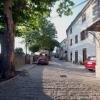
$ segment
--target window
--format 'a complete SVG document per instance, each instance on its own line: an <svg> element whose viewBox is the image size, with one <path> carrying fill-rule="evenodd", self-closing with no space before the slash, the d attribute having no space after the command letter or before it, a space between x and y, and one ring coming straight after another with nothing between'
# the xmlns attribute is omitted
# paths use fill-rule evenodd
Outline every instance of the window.
<svg viewBox="0 0 100 100"><path fill-rule="evenodd" d="M70 54L70 61L72 61L72 51Z"/></svg>
<svg viewBox="0 0 100 100"><path fill-rule="evenodd" d="M78 43L78 35L76 35L75 38L75 43Z"/></svg>
<svg viewBox="0 0 100 100"><path fill-rule="evenodd" d="M94 32L93 37L93 42L94 44L96 40L96 36Z"/></svg>
<svg viewBox="0 0 100 100"><path fill-rule="evenodd" d="M70 46L72 46L72 39L70 39Z"/></svg>
<svg viewBox="0 0 100 100"><path fill-rule="evenodd" d="M82 31L81 34L81 40L85 40L88 36L88 32L86 31Z"/></svg>
<svg viewBox="0 0 100 100"><path fill-rule="evenodd" d="M82 18L82 24L86 19L86 13L83 13Z"/></svg>
<svg viewBox="0 0 100 100"><path fill-rule="evenodd" d="M93 15L96 16L97 16L98 12L98 6L96 4L93 8Z"/></svg>
<svg viewBox="0 0 100 100"><path fill-rule="evenodd" d="M90 61L96 60L96 57L94 56L89 56L88 59Z"/></svg>
<svg viewBox="0 0 100 100"><path fill-rule="evenodd" d="M98 0L94 0L92 4L93 5L97 5L97 7L100 3L100 1Z"/></svg>
<svg viewBox="0 0 100 100"><path fill-rule="evenodd" d="M67 53L67 51L65 50L66 55Z"/></svg>
<svg viewBox="0 0 100 100"><path fill-rule="evenodd" d="M70 29L70 35L72 32L72 26Z"/></svg>
<svg viewBox="0 0 100 100"><path fill-rule="evenodd" d="M83 63L87 58L87 49L85 47L83 50Z"/></svg>
<svg viewBox="0 0 100 100"><path fill-rule="evenodd" d="M98 1L98 5L100 8L100 4L99 0Z"/></svg>
<svg viewBox="0 0 100 100"><path fill-rule="evenodd" d="M93 15L93 21L95 21L99 16L100 7L98 6L100 6L99 2L100 2L99 0L95 0L93 4L94 4L93 7L92 13Z"/></svg>
<svg viewBox="0 0 100 100"><path fill-rule="evenodd" d="M78 51L75 51L75 63L78 63Z"/></svg>

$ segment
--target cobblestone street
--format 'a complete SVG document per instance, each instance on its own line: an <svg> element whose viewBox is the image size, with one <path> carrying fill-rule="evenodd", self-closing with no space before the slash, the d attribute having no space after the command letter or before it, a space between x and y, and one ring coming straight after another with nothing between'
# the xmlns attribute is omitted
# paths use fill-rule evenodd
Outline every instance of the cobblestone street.
<svg viewBox="0 0 100 100"><path fill-rule="evenodd" d="M92 73L83 68L82 66L74 65L71 64L63 61L53 61L48 65L28 65L19 70L23 71L22 72L14 78L7 81L3 82L0 83L0 100L100 100L100 82L99 80L95 78L95 73Z"/></svg>

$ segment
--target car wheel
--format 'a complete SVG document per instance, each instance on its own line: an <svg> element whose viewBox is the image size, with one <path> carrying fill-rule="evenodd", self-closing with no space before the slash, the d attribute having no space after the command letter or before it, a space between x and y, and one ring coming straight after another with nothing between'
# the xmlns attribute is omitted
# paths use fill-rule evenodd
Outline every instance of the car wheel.
<svg viewBox="0 0 100 100"><path fill-rule="evenodd" d="M38 62L35 64L39 65L41 63Z"/></svg>
<svg viewBox="0 0 100 100"><path fill-rule="evenodd" d="M48 63L45 64L48 65Z"/></svg>

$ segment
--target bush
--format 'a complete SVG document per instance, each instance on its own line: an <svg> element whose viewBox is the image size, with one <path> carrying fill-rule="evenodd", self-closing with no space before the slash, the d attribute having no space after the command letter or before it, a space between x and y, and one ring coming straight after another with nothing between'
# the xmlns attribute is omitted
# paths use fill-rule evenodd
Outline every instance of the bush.
<svg viewBox="0 0 100 100"><path fill-rule="evenodd" d="M83 65L83 62L81 61L78 62L80 63L78 64Z"/></svg>
<svg viewBox="0 0 100 100"><path fill-rule="evenodd" d="M18 56L22 56L24 53L22 48L16 48L15 50L15 54Z"/></svg>

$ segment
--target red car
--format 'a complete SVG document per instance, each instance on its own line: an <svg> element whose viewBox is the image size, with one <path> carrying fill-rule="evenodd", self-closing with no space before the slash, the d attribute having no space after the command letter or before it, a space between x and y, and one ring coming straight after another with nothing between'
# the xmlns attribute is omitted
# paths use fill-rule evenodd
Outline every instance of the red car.
<svg viewBox="0 0 100 100"><path fill-rule="evenodd" d="M37 64L44 64L48 65L49 64L49 60L47 56L43 55L41 55L37 60Z"/></svg>
<svg viewBox="0 0 100 100"><path fill-rule="evenodd" d="M95 56L92 56L88 57L88 58L85 62L84 60L84 64L85 68L91 71L95 71L96 61L96 57Z"/></svg>
<svg viewBox="0 0 100 100"><path fill-rule="evenodd" d="M33 58L33 63L36 63L39 56L38 55L34 55Z"/></svg>

